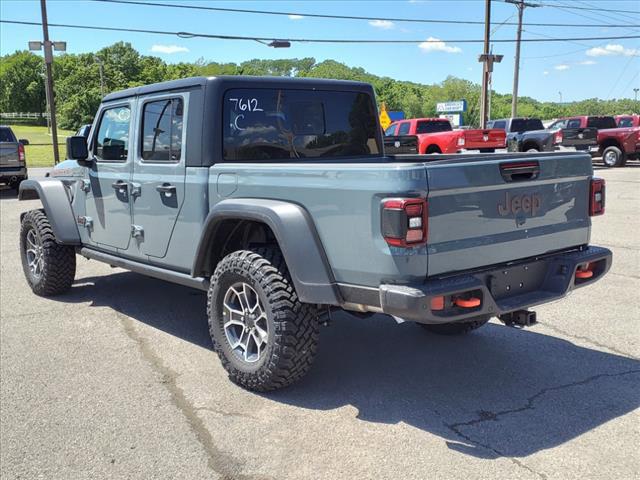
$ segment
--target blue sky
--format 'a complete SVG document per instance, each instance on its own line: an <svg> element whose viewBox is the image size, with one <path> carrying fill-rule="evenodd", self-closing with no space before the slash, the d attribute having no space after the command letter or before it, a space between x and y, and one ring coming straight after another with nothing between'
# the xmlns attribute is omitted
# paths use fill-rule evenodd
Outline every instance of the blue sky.
<svg viewBox="0 0 640 480"><path fill-rule="evenodd" d="M52 27L50 31L51 40L66 40L69 53L94 51L118 41L130 42L140 53L157 55L168 62L193 61L199 58L220 62L239 62L255 58L315 57L319 61L331 58L351 66L361 67L374 74L429 84L442 81L450 74L480 83L481 67L477 60L482 44L433 43L426 45L349 45L293 43L290 49L273 49L254 42L183 38L145 34L75 30ZM453 25L323 19L185 10L134 5L110 4L81 0L48 0L49 23L61 23L250 36L286 37L409 39L480 39L483 35L483 25ZM519 94L543 100L558 101L560 91L564 102L589 98L633 98L633 88L640 87L640 39L602 41L541 43L523 43ZM310 1L240 1L156 0L165 3L183 3L221 7L362 16L476 20L484 20L484 0ZM599 24L596 28L577 28L525 27L524 38L640 35L640 28L608 28L606 24L640 25L640 0L540 0L540 3L609 9L606 13L583 10L568 11L549 6L525 9L524 22ZM0 55L26 48L27 41L41 38L41 27L0 24ZM0 0L0 18L7 20L40 21L40 9L38 0ZM504 62L494 67L493 86L497 92L509 93L512 88L514 44L495 44L494 53L504 54ZM498 25L505 20L517 21L516 6L494 0L492 10L493 38L515 38L516 26ZM611 10L632 10L638 14L615 13Z"/></svg>

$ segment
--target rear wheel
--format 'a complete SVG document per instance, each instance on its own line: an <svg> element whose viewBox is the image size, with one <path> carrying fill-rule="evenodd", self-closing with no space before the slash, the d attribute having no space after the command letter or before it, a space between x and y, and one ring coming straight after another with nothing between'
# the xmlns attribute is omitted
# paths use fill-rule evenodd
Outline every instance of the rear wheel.
<svg viewBox="0 0 640 480"><path fill-rule="evenodd" d="M233 252L220 261L211 279L208 297L208 312L210 333L217 353L231 380L248 389L256 391L270 391L290 385L304 376L310 368L316 353L319 334L318 312L314 306L299 301L280 251L275 246L254 251L244 250Z"/></svg>
<svg viewBox="0 0 640 480"><path fill-rule="evenodd" d="M20 247L22 264L25 276L33 292L41 296L51 296L60 294L69 290L74 281L76 266L75 249L71 246L57 243L47 216L42 210L31 210L25 214L22 220L20 235Z"/></svg>
<svg viewBox="0 0 640 480"><path fill-rule="evenodd" d="M478 317L469 321L438 324L420 324L424 329L430 332L442 335L456 335L465 334L484 326L490 319L490 317Z"/></svg>
<svg viewBox="0 0 640 480"><path fill-rule="evenodd" d="M613 167L620 167L625 165L626 160L623 152L618 147L614 146L610 146L605 148L602 154L602 157L604 165L610 168Z"/></svg>
<svg viewBox="0 0 640 480"><path fill-rule="evenodd" d="M527 153L537 153L540 151L537 147L533 146L527 146L524 151Z"/></svg>

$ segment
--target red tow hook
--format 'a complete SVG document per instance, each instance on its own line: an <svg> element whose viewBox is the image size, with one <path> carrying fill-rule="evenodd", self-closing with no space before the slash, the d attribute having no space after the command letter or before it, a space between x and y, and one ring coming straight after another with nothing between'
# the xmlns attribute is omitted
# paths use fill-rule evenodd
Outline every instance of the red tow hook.
<svg viewBox="0 0 640 480"><path fill-rule="evenodd" d="M592 266L593 265L589 264L584 268L579 268L576 272L575 277L578 279L588 279L593 277L594 273L592 269L591 270Z"/></svg>
<svg viewBox="0 0 640 480"><path fill-rule="evenodd" d="M454 300L455 305L461 308L475 308L481 305L481 299L479 298L473 297L466 299L464 299L459 297Z"/></svg>

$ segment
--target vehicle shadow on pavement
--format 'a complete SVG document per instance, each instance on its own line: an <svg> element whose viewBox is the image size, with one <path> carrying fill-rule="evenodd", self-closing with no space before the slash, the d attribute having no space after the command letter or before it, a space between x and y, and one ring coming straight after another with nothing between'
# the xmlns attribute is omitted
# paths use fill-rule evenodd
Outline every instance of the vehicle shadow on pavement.
<svg viewBox="0 0 640 480"><path fill-rule="evenodd" d="M8 186L0 186L0 199L17 199L18 195L18 193L16 189Z"/></svg>
<svg viewBox="0 0 640 480"><path fill-rule="evenodd" d="M404 423L444 439L451 449L480 458L524 457L565 443L640 406L640 360L579 346L571 342L531 330L519 330L496 324L490 324L466 336L448 337L434 335L411 323L398 324L381 314L363 320L340 312L330 327L322 329L318 357L309 375L293 387L263 395L268 399L300 408L322 411L354 406L361 421L389 424ZM207 349L211 349L205 311L205 293L127 272L78 280L70 293L56 299L67 302L91 302L95 306L107 306L136 320Z"/></svg>

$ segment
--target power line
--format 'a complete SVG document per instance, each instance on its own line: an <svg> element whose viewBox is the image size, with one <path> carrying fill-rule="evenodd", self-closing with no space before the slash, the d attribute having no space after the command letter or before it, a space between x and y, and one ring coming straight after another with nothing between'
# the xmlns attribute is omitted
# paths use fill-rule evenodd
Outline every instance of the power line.
<svg viewBox="0 0 640 480"><path fill-rule="evenodd" d="M342 44L408 44L449 43L453 44L460 43L484 43L483 39L435 39L431 40L417 39L408 40L404 39L353 39L301 38L254 36L243 36L219 34L193 33L193 32L141 29L113 27L84 25L63 24L49 23L50 27L106 31L111 31L176 36L183 38L203 38L229 40L256 41L260 42L269 41L280 41L285 40L291 42L303 43ZM640 35L624 36L584 37L559 38L521 39L522 42L540 43L549 42L561 42L606 40L639 39ZM40 22L34 22L11 20L0 20L0 23L40 26ZM515 39L493 39L492 43L516 43Z"/></svg>
<svg viewBox="0 0 640 480"><path fill-rule="evenodd" d="M602 8L598 8L592 7L594 8L579 6L566 6L565 8L569 9L589 11L605 12L618 13L633 14L637 15L640 14L640 11L635 11L614 9ZM540 3L539 5L543 6L556 7L556 5L548 3Z"/></svg>
<svg viewBox="0 0 640 480"><path fill-rule="evenodd" d="M323 14L281 11L274 11L216 7L197 5L150 2L135 0L90 0L95 2L153 7L160 7L223 12L283 16L287 16L336 19L349 20L384 21L414 23L478 25L483 25L484 21L463 20L426 19L404 18L358 16ZM529 23L523 25L530 26L595 28L601 25L585 24L541 23ZM627 24L622 24L618 25L608 25L617 28L627 28L631 26ZM517 22L510 22L506 25L517 25ZM640 25L631 25L639 27Z"/></svg>
<svg viewBox="0 0 640 480"><path fill-rule="evenodd" d="M603 23L602 19L594 16L586 15L583 13L578 13L571 10L573 6L562 3L558 3L557 5L548 5L554 8L575 16L581 17L596 23L594 24L600 27L614 27L614 24ZM627 31L635 32L634 27L637 27L637 25L627 25L626 28ZM616 24L615 28L618 28Z"/></svg>

